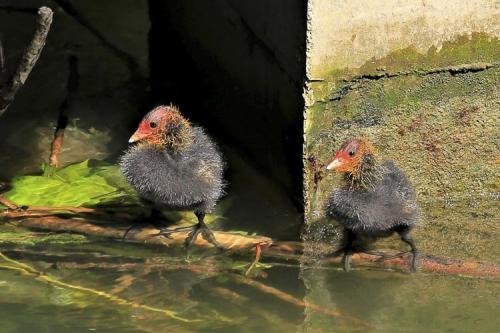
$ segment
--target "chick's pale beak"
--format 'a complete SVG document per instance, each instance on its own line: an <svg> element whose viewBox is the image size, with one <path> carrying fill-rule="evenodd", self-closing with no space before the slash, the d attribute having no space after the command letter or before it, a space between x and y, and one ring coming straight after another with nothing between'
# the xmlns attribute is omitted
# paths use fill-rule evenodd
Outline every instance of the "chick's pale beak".
<svg viewBox="0 0 500 333"><path fill-rule="evenodd" d="M137 142L138 141L142 139L143 137L137 130L130 138L128 142L131 143Z"/></svg>
<svg viewBox="0 0 500 333"><path fill-rule="evenodd" d="M326 169L331 170L336 168L340 166L341 164L341 163L340 159L336 158L332 161L332 162L327 165Z"/></svg>

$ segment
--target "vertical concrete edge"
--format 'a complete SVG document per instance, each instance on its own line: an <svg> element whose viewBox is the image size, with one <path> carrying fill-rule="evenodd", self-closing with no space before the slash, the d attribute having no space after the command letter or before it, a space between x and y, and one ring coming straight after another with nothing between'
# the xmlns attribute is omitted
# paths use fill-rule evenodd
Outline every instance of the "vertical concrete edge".
<svg viewBox="0 0 500 333"><path fill-rule="evenodd" d="M304 221L307 225L309 223L310 209L310 205L308 191L308 178L307 157L307 139L308 117L308 108L314 103L313 96L313 92L310 85L311 64L312 34L312 11L314 0L307 0L306 29L306 62L305 60L306 67L303 91L304 106L303 115L303 148L302 157L303 179Z"/></svg>

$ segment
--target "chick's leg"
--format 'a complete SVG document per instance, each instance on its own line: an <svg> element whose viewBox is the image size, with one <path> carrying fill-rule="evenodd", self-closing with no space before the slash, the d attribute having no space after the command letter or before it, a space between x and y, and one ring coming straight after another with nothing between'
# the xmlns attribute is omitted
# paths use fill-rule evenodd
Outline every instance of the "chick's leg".
<svg viewBox="0 0 500 333"><path fill-rule="evenodd" d="M347 272L350 270L353 251L353 243L356 237L355 233L349 230L346 230L346 235L347 239L346 240L346 244L343 250L344 250L343 263L344 270Z"/></svg>
<svg viewBox="0 0 500 333"><path fill-rule="evenodd" d="M346 229L345 232L345 245L339 249L332 253L327 256L330 257L335 257L342 256L342 260L343 266L345 271L349 271L351 267L351 259L352 255L355 251L354 250L354 246L353 244L356 237L356 235L351 231Z"/></svg>
<svg viewBox="0 0 500 333"><path fill-rule="evenodd" d="M410 234L410 230L411 229L407 228L400 232L399 233L400 237L401 235L401 240L406 243L410 246L412 255L411 264L411 272L416 272L416 266L417 256L418 252L414 241L411 237Z"/></svg>
<svg viewBox="0 0 500 333"><path fill-rule="evenodd" d="M213 234L206 225L204 221L205 213L194 212L198 219L198 223L188 235L184 243L186 250L187 251L191 245L195 242L199 234L208 242L214 245L215 247L220 248L220 246Z"/></svg>

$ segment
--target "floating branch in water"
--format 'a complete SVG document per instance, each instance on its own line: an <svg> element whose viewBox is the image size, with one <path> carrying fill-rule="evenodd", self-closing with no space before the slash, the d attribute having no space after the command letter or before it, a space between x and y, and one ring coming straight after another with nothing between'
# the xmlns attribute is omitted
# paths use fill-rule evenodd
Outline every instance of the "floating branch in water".
<svg viewBox="0 0 500 333"><path fill-rule="evenodd" d="M102 210L92 208L74 207L32 207L27 210L20 209L0 211L0 217L22 219L17 222L19 226L31 229L48 231L69 232L121 240L128 227L127 223L134 223L132 219L111 215ZM280 242L274 243L272 239L264 236L249 236L228 232L214 231L223 249L237 251L251 251L258 243L262 249L261 257L270 257L294 260L299 260L303 251L303 244L298 242ZM500 265L493 264L436 257L423 254L419 254L419 268L420 272L473 276L491 278L500 278ZM171 238L155 237L160 230L153 227L143 227L140 231L130 234L127 240L137 242L167 246L182 246L187 232L174 233ZM371 270L374 266L387 269L408 267L408 255L395 256L389 260L380 261L381 256L365 253L358 253L353 255L353 262ZM340 263L341 258L326 258L321 262L326 265ZM194 245L205 247L212 247L209 243L202 239L198 239ZM75 213L76 217L71 219L66 218L56 215L64 212ZM385 250L381 252L388 257L395 255L394 251ZM91 214L88 218L80 217L76 214Z"/></svg>
<svg viewBox="0 0 500 333"><path fill-rule="evenodd" d="M420 265L418 269L420 272L456 275L462 275L491 278L500 278L500 265L469 261L465 261L448 258L442 258L423 254L419 254L418 260ZM370 266L377 265L378 267L395 268L407 268L411 259L410 253L396 254L394 251L387 250L380 252L383 256L365 253L357 253L353 255L353 262L358 264ZM323 261L324 264L341 263L341 257L329 258ZM389 257L391 259L383 260L384 257Z"/></svg>
<svg viewBox="0 0 500 333"><path fill-rule="evenodd" d="M53 12L49 7L41 7L38 11L37 27L33 37L30 43L23 54L21 61L15 73L0 93L0 116L3 115L13 101L17 92L24 84L37 61L45 44L48 33L52 24Z"/></svg>
<svg viewBox="0 0 500 333"><path fill-rule="evenodd" d="M73 218L69 219L56 216L43 216L45 217L27 218L19 221L17 225L31 229L55 231L63 231L116 239L121 240L129 225L122 222L118 223L112 220L83 218ZM161 245L166 246L182 246L189 231L172 234L171 238L157 237L160 231L158 228L144 226L138 232L130 233L126 240L144 243ZM213 231L223 249L230 250L247 250L254 247L258 243L272 243L272 239L264 236L247 236L234 233L218 231ZM214 247L210 244L200 237L194 244L203 247ZM132 220L128 223L134 223Z"/></svg>

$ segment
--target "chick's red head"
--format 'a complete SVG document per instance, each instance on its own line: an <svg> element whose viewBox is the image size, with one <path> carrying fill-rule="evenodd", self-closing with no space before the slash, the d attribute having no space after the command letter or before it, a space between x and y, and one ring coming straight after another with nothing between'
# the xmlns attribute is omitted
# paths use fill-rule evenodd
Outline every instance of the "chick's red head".
<svg viewBox="0 0 500 333"><path fill-rule="evenodd" d="M171 134L168 132L173 132L181 127L184 128L187 124L187 120L183 118L179 110L173 106L158 106L147 114L143 118L134 134L129 138L129 143L138 142L142 142L154 144L160 144L164 142L166 135Z"/></svg>
<svg viewBox="0 0 500 333"><path fill-rule="evenodd" d="M345 141L339 148L335 154L333 159L327 166L327 170L334 170L338 172L345 173L356 173L360 166L363 161L363 156L368 153L375 154L375 149L369 141L360 138L356 138Z"/></svg>

